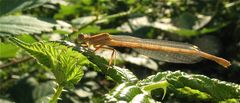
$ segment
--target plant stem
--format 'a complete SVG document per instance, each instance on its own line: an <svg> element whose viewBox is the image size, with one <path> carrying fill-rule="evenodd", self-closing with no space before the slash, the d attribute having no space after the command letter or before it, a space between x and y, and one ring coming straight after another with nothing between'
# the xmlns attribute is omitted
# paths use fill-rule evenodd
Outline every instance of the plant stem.
<svg viewBox="0 0 240 103"><path fill-rule="evenodd" d="M64 87L60 85L57 87L57 89L55 93L49 102L50 103L57 103L57 101L61 94Z"/></svg>
<svg viewBox="0 0 240 103"><path fill-rule="evenodd" d="M164 92L162 99L163 100L166 94L167 86L168 88L169 84L167 81L162 81L160 82L154 83L144 86L143 89L144 91L149 92L153 90L158 88L162 88Z"/></svg>
<svg viewBox="0 0 240 103"><path fill-rule="evenodd" d="M79 28L78 30L80 30L88 26L89 25L96 23L98 21L109 19L112 19L125 16L130 14L138 10L140 8L134 8L136 9L131 9L127 11L118 13L116 14L110 15L103 17L100 18L98 17L99 15L96 16L96 19L95 19L89 23L86 24Z"/></svg>
<svg viewBox="0 0 240 103"><path fill-rule="evenodd" d="M14 60L8 63L0 65L0 69L6 68L13 65L25 62L33 59L32 57L25 57L27 58L23 58L15 60Z"/></svg>
<svg viewBox="0 0 240 103"><path fill-rule="evenodd" d="M146 91L150 91L158 88L165 88L170 84L166 81L162 81L160 82L154 83L144 86L144 88L142 88Z"/></svg>
<svg viewBox="0 0 240 103"><path fill-rule="evenodd" d="M111 19L125 16L130 14L134 12L133 11L132 9L129 10L125 12L121 12L116 14L106 16L99 19L98 21L106 19Z"/></svg>

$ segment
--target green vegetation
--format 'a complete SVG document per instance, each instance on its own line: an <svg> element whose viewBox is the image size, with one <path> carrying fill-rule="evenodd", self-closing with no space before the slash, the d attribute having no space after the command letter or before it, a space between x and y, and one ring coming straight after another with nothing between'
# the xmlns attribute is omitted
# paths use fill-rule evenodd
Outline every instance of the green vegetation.
<svg viewBox="0 0 240 103"><path fill-rule="evenodd" d="M191 102L205 102L238 103L240 100L240 81L239 77L240 73L240 14L240 1L230 0L221 1L217 0L207 1L171 0L167 1L161 0L0 0L0 102L7 103L13 102L22 103L43 103L90 102L97 103L108 102L112 103L119 102L143 103L172 102L178 102L182 103ZM113 62L117 64L109 67L108 63L110 54L108 50L100 50L96 52L79 43L78 35L85 34L91 34L104 33L106 32L115 35L128 35L145 38L156 39L164 39L182 42L187 42L197 45L202 50L211 54L218 55L232 62L232 64L227 70L212 61L203 60L198 63L192 64L183 64L165 63L154 60L150 58L139 56L136 51L128 48L113 48L119 51Z"/></svg>

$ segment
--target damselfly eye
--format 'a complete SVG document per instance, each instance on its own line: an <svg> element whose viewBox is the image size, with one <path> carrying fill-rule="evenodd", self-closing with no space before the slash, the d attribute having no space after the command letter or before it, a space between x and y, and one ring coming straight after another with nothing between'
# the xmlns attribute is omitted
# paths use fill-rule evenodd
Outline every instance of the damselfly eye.
<svg viewBox="0 0 240 103"><path fill-rule="evenodd" d="M78 37L79 40L84 40L86 37L86 35L82 34L81 33Z"/></svg>
<svg viewBox="0 0 240 103"><path fill-rule="evenodd" d="M90 35L86 34L82 34L78 35L78 37L77 42L81 44L85 44L89 42Z"/></svg>

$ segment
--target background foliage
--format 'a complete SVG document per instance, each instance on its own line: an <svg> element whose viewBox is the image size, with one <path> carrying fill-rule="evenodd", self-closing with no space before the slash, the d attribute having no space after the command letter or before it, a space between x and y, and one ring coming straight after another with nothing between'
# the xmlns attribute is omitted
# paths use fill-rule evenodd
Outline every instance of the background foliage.
<svg viewBox="0 0 240 103"><path fill-rule="evenodd" d="M119 101L128 102L210 102L239 102L240 98L240 88L239 84L240 66L240 1L236 0L213 0L209 1L175 0L170 0L166 1L162 0L0 0L0 98L0 102L19 102L17 103L49 102L49 98L53 98L59 94L61 98L60 102L115 102ZM128 35L145 38L171 40L173 41L186 42L197 45L202 50L211 54L217 55L231 61L232 64L227 70L213 62L205 60L195 64L181 64L165 63L148 58L140 56L133 50L126 48L114 48L119 51L116 60L116 66L110 68L107 66L109 57L109 51L101 51L96 54L86 48L80 46L76 41L78 34L94 34L107 32L113 35ZM63 91L58 93L53 88Z"/></svg>

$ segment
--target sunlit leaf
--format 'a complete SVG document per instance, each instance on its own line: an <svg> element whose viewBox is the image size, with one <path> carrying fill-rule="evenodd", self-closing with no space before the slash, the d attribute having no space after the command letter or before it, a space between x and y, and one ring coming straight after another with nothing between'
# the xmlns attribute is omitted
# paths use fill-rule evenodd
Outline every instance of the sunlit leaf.
<svg viewBox="0 0 240 103"><path fill-rule="evenodd" d="M2 43L1 41L0 46L0 59L12 57L15 57L16 54L19 49L19 48L12 44L6 43Z"/></svg>
<svg viewBox="0 0 240 103"><path fill-rule="evenodd" d="M5 42L0 42L0 59L7 58L15 57L19 49L17 46L12 44L13 43ZM19 39L23 41L28 43L32 43L36 41L37 40L33 39L30 35L22 35L17 37L19 38Z"/></svg>
<svg viewBox="0 0 240 103"><path fill-rule="evenodd" d="M81 2L85 4L85 5L89 5L92 4L93 0L82 0Z"/></svg>
<svg viewBox="0 0 240 103"><path fill-rule="evenodd" d="M113 89L107 94L105 95L106 101L107 102L122 101L127 102L134 101L138 97L144 97L143 100L152 100L151 95L151 91L161 88L165 90L164 91L162 99L167 91L166 90L168 87L168 92L173 92L173 93L181 98L183 96L196 99L194 100L197 101L220 102L234 101L238 101L240 98L240 86L236 84L232 83L229 83L215 79L211 79L203 75L189 74L182 72L178 71L174 72L167 71L165 72L160 72L155 75L150 76L145 79L142 80L137 82L138 83L126 82L120 84ZM141 100L140 98L137 100ZM154 100L150 102L154 102Z"/></svg>
<svg viewBox="0 0 240 103"><path fill-rule="evenodd" d="M109 61L107 61L102 57L96 55L92 52L83 48L79 48L77 47L74 49L80 52L88 58L94 65L95 70L100 72L100 71L111 78L114 81L120 83L126 82L130 82L135 83L138 79L132 72L127 69L123 68L115 67L117 66L109 67L108 62Z"/></svg>
<svg viewBox="0 0 240 103"><path fill-rule="evenodd" d="M58 19L62 19L67 16L73 14L78 14L78 12L77 12L80 5L61 5L60 8L61 8L59 12L58 13L54 15L54 18Z"/></svg>
<svg viewBox="0 0 240 103"><path fill-rule="evenodd" d="M92 26L88 26L85 28L77 32L83 33L87 33L88 34L92 33L96 33L100 31L101 28L98 26L94 25Z"/></svg>
<svg viewBox="0 0 240 103"><path fill-rule="evenodd" d="M238 100L240 97L240 85L235 84L222 81L216 79L212 79L202 75L193 74L189 74L182 72L178 71L174 72L166 71L168 72L161 72L155 75L149 77L138 83L143 85L145 84L149 84L154 83L158 81L166 80L172 85L169 89L176 92L175 94L180 94L180 95L184 94L190 96L192 96L192 98L196 98L201 100L206 99L213 101L221 101L230 99L234 99Z"/></svg>
<svg viewBox="0 0 240 103"><path fill-rule="evenodd" d="M2 16L4 17L0 17L0 36L18 35L25 34L29 34L38 33L38 34L42 32L48 32L52 31L53 24L46 22L34 17L26 16Z"/></svg>
<svg viewBox="0 0 240 103"><path fill-rule="evenodd" d="M141 89L141 87L134 85L131 84L133 83L127 82L120 84L113 89L107 94L105 96L105 102L115 102L120 101L124 102L137 103L155 103L156 101L151 98L150 94L144 93L145 91Z"/></svg>
<svg viewBox="0 0 240 103"><path fill-rule="evenodd" d="M158 103L158 102L152 99L149 95L143 94L139 94L137 95L133 98L132 99L130 102L131 103Z"/></svg>
<svg viewBox="0 0 240 103"><path fill-rule="evenodd" d="M32 44L28 44L21 41L15 38L11 38L11 41L18 45L20 47L24 49L29 53L35 58L37 59L38 63L51 70L53 73L56 79L57 83L63 86L68 87L73 87L73 85L79 82L83 75L83 73L82 66L91 64L91 62L84 56L78 52L75 51L68 47L55 42L37 42Z"/></svg>

